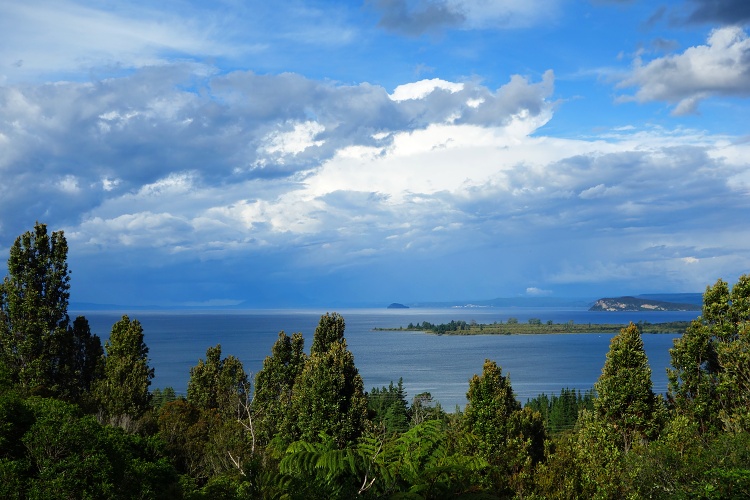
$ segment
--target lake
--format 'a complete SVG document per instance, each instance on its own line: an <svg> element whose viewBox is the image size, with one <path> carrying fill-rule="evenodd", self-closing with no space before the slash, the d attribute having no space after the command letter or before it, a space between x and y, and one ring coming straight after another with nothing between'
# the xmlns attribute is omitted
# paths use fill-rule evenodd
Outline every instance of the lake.
<svg viewBox="0 0 750 500"><path fill-rule="evenodd" d="M557 393L565 387L584 391L591 388L600 375L613 334L586 334L439 336L417 332L395 331L373 331L374 328L391 328L426 321L437 324L460 320L482 323L505 322L512 316L525 323L530 317L557 323L621 323L644 321L654 323L695 319L698 312L591 312L584 309L532 308L490 308L416 309L361 309L339 310L346 320L346 339L367 390L397 382L401 376L409 399L422 392L428 392L449 411L464 405L469 380L473 374L480 374L485 359L493 359L508 374L517 397L522 402L541 393ZM234 355L242 361L247 372L253 376L261 367L280 331L303 333L308 353L314 331L324 310L255 310L249 311L194 312L190 311L129 312L129 317L142 323L151 365L156 370L152 388L173 387L178 394L185 394L190 370L205 353L207 347L221 344L223 356ZM665 393L667 387L666 368L670 365L669 351L677 334L644 334L643 339L651 367L654 392ZM106 340L113 324L121 318L123 313L99 312L70 313L72 318L81 313L86 316L94 333Z"/></svg>

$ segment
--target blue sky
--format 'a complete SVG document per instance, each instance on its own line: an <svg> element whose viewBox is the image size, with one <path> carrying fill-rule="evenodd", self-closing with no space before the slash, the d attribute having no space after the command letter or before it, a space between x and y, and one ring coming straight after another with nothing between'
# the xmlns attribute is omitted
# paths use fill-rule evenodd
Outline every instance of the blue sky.
<svg viewBox="0 0 750 500"><path fill-rule="evenodd" d="M720 277L731 282L750 270L750 37L750 3L743 0L679 0L663 2L599 0L368 0L362 2L144 1L11 0L0 3L0 249L5 256L15 237L39 221L66 232L74 302L137 305L341 306L526 296L587 297L656 292L699 292Z"/></svg>

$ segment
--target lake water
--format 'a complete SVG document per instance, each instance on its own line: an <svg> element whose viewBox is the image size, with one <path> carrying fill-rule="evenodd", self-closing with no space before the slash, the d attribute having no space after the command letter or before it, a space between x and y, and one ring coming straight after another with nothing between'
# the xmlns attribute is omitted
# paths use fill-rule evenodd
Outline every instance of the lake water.
<svg viewBox="0 0 750 500"><path fill-rule="evenodd" d="M479 308L475 309L425 309L381 310L369 309L339 310L346 320L346 338L367 390L385 385L402 377L409 401L414 395L427 391L449 411L464 404L471 375L481 373L484 359L493 359L510 376L513 389L522 402L541 393L558 393L561 388L590 389L599 377L613 334L439 336L417 332L377 331L372 329L404 326L425 321L437 324L453 320L476 321L480 323L506 322L510 316L526 323L530 317L562 323L572 320L576 323L621 323L644 321L653 323L694 319L698 312L643 312L635 313L591 312L584 309ZM190 369L205 353L207 347L221 344L223 356L234 355L242 361L248 373L254 375L261 367L280 331L303 333L308 353L315 328L324 310L259 310L255 311L189 312L135 312L128 315L142 323L151 365L156 370L152 388L172 386L178 394L185 394ZM668 351L677 335L663 334L644 334L643 339L651 367L654 392L665 393L667 388L666 369L671 364ZM113 324L121 318L122 313L82 312L88 319L93 332L106 341Z"/></svg>

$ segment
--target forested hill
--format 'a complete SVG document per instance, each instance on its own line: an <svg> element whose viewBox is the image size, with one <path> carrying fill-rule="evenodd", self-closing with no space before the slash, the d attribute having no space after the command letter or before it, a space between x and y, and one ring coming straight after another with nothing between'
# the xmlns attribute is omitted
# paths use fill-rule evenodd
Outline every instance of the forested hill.
<svg viewBox="0 0 750 500"><path fill-rule="evenodd" d="M643 298L628 296L623 297L607 298L602 298L596 301L589 309L591 311L701 311L701 306L697 304L687 303L670 302L648 298Z"/></svg>

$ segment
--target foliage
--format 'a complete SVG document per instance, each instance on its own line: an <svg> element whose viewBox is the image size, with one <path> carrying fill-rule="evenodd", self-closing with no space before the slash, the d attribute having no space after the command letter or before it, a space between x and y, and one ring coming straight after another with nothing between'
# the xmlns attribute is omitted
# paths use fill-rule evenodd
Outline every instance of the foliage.
<svg viewBox="0 0 750 500"><path fill-rule="evenodd" d="M615 433L617 446L626 452L634 445L643 443L658 437L664 411L661 399L656 397L652 390L651 374L640 333L637 327L632 323L611 340L610 347L601 375L595 386L597 398L594 402L594 416L596 421L610 428Z"/></svg>
<svg viewBox="0 0 750 500"><path fill-rule="evenodd" d="M674 348L670 350L673 368L668 371L670 400L678 411L698 420L702 432L715 432L723 428L734 432L750 431L750 275L742 275L730 291L728 284L721 279L706 289L702 316L695 320L682 338L675 340Z"/></svg>
<svg viewBox="0 0 750 500"><path fill-rule="evenodd" d="M510 317L506 323L500 322L489 324L483 324L472 321L468 323L462 320L452 320L447 323L435 324L425 321L415 324L409 323L406 328L376 328L375 330L399 331L404 330L429 332L441 335L450 335L541 334L572 333L618 333L622 328L628 326L621 324L607 324L584 323L576 324L571 320L564 323L555 323L551 320L544 322L538 318L530 318L526 323L522 323L516 318ZM636 324L642 333L684 333L691 322L685 321L677 321L658 323L640 321Z"/></svg>
<svg viewBox="0 0 750 500"><path fill-rule="evenodd" d="M201 410L217 410L223 419L236 419L238 414L238 409L249 404L250 392L249 382L243 366L240 360L231 355L223 359L221 357L221 345L207 348L205 361L199 358L198 364L190 369L190 377L187 388L187 399Z"/></svg>
<svg viewBox="0 0 750 500"><path fill-rule="evenodd" d="M430 392L423 392L413 397L412 403L408 411L408 415L410 419L410 426L414 427L428 420L445 420L446 414L443 410L439 402L434 400Z"/></svg>
<svg viewBox="0 0 750 500"><path fill-rule="evenodd" d="M179 495L176 473L162 453L160 443L124 433L121 429L102 426L90 415L84 415L78 406L55 399L32 397L27 400L0 401L0 414L11 405L18 414L12 418L12 432L6 434L5 451L0 458L0 476L3 480L0 490L4 498L167 498Z"/></svg>
<svg viewBox="0 0 750 500"><path fill-rule="evenodd" d="M66 260L68 247L62 231L48 235L46 225L37 222L33 232L29 231L18 237L11 248L8 263L8 275L0 286L0 357L11 373L13 379L25 394L54 394L58 389L58 370L64 362L59 351L62 339L66 336L69 319L67 312L70 278Z"/></svg>
<svg viewBox="0 0 750 500"><path fill-rule="evenodd" d="M293 388L292 397L292 413L295 419L295 429L302 440L314 442L321 433L331 436L340 447L357 439L362 433L367 417L367 402L363 387L362 379L355 366L352 353L347 349L346 343L344 339L332 343L327 351L313 353L307 361Z"/></svg>
<svg viewBox="0 0 750 500"><path fill-rule="evenodd" d="M397 387L391 382L388 387L374 388L368 395L368 408L370 412L370 420L376 424L382 425L387 434L392 434L401 433L409 429L408 404L406 398L406 393L403 387L403 380L399 379Z"/></svg>
<svg viewBox="0 0 750 500"><path fill-rule="evenodd" d="M522 409L514 394L508 377L502 375L502 371L493 360L485 360L481 377L475 374L469 382L468 400L463 417L463 425L466 432L476 437L476 442L466 452L478 455L491 465L487 475L481 480L498 491L508 490L512 485L521 486L532 465L543 459L546 435L541 415L530 408Z"/></svg>
<svg viewBox="0 0 750 500"><path fill-rule="evenodd" d="M595 396L594 391L587 391L583 394L579 391L567 388L563 388L558 395L549 396L542 394L529 400L524 406L539 412L541 415L547 430L552 433L558 433L573 430L578 419L579 412L583 409L593 410L593 403Z"/></svg>
<svg viewBox="0 0 750 500"><path fill-rule="evenodd" d="M68 329L67 334L62 341L60 351L62 361L58 373L62 388L59 395L62 399L77 403L87 409L95 408L95 402L91 396L91 391L96 383L103 377L103 349L100 338L92 333L87 319L79 315Z"/></svg>
<svg viewBox="0 0 750 500"><path fill-rule="evenodd" d="M271 356L267 356L264 360L262 369L255 375L255 392L253 398L253 410L257 441L262 445L268 444L276 434L283 430L286 435L290 436L290 442L295 439L291 436L293 432L290 428L294 420L291 407L292 391L296 380L303 368L307 357L304 352L304 339L300 333L295 333L290 337L281 330L277 340L272 347Z"/></svg>
<svg viewBox="0 0 750 500"><path fill-rule="evenodd" d="M105 345L106 355L104 362L104 374L102 379L97 381L94 389L97 399L106 418L123 426L141 417L150 407L151 394L148 390L155 371L148 364L148 348L144 342L143 329L138 320L130 320L126 314L121 320L114 324L109 338Z"/></svg>
<svg viewBox="0 0 750 500"><path fill-rule="evenodd" d="M450 431L445 422L430 419L395 438L382 435L366 435L343 449L339 448L334 440L324 434L315 442L297 441L289 447L280 465L280 470L285 477L287 487L293 498L352 498L359 495L375 498L391 497L396 498L432 499L479 493L473 482L474 475L488 465L485 461L475 456L465 456L456 452L451 445Z"/></svg>
<svg viewBox="0 0 750 500"><path fill-rule="evenodd" d="M318 354L323 354L329 351L333 345L344 341L345 323L344 318L338 313L322 315L319 324L316 328L313 339L310 352L311 356Z"/></svg>
<svg viewBox="0 0 750 500"><path fill-rule="evenodd" d="M159 410L166 404L173 401L177 401L178 397L173 387L169 386L163 389L157 388L152 391L151 396L151 404L153 409Z"/></svg>

